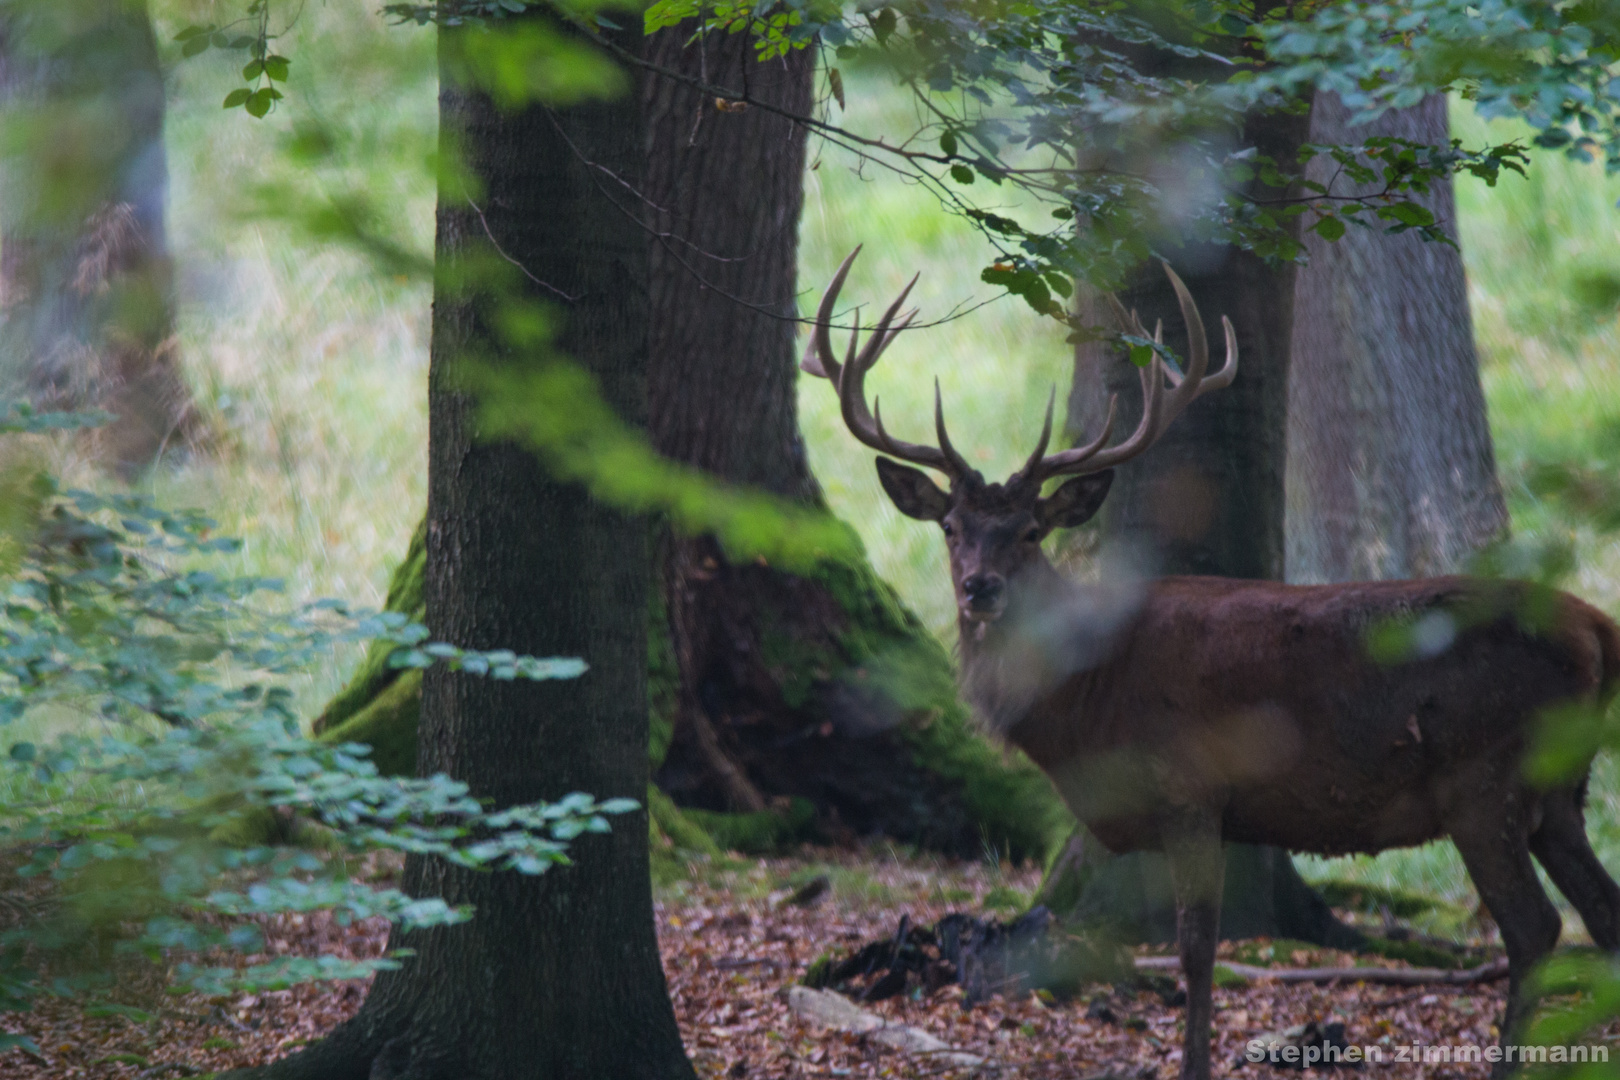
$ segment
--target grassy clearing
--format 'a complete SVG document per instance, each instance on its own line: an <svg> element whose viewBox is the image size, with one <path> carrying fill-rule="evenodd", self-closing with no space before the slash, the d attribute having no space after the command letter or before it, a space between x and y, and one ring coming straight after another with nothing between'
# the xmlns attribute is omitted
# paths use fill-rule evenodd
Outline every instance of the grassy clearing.
<svg viewBox="0 0 1620 1080"><path fill-rule="evenodd" d="M211 54L176 66L171 82L169 132L173 247L182 272L182 355L218 438L210 452L148 480L164 502L207 506L224 530L248 540L230 572L283 576L296 600L328 595L376 605L424 502L428 284L379 273L366 258L325 245L277 212L276 191L369 196L378 229L406 248L424 253L431 247L436 89L431 35L388 25L362 7L312 4L280 47L295 59L287 102L262 124L218 107L233 78L231 58ZM1459 186L1461 228L1497 448L1520 534L1566 533L1569 527L1532 498L1522 482L1529 461L1594 455L1599 432L1620 410L1615 301L1620 298L1619 189L1596 170L1542 160L1530 181L1509 178L1493 191L1469 180ZM870 379L897 434L920 438L928 429L931 381L939 378L954 438L989 475L1009 472L1029 450L1049 388L1067 385L1071 357L1057 326L1004 299L901 339ZM981 238L901 179L815 146L802 235L802 307L809 311L838 261L859 241L868 244L845 293L869 315L920 269L916 299L931 319L993 296L976 277L991 251ZM943 550L933 530L900 517L880 493L868 453L846 436L827 385L805 379L799 402L811 461L834 509L858 528L877 567L941 636L951 635L951 603ZM1308 876L1362 879L1472 905L1470 890L1449 844L1365 860L1303 860ZM1579 533L1576 589L1611 610L1620 609L1620 552L1608 539ZM898 130L910 120L908 105L872 79L848 73L850 120ZM1594 832L1603 856L1620 860L1620 774L1605 762L1594 786ZM324 123L335 150L319 159L291 160L283 153L301 122ZM300 689L311 710L342 682L357 655L338 655ZM197 17L195 2L156 4L162 37ZM1030 213L981 180L981 206ZM102 483L84 464L66 460L65 471L80 482ZM1460 113L1458 132L1475 142L1480 126Z"/></svg>

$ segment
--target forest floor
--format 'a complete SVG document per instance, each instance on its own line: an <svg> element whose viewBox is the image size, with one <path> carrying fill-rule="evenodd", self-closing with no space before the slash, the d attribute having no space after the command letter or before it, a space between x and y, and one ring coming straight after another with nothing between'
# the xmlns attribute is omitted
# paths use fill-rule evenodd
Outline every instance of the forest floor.
<svg viewBox="0 0 1620 1080"><path fill-rule="evenodd" d="M1154 991L1097 986L1067 1003L1029 992L963 1009L958 985L861 1005L888 1023L916 1028L983 1062L979 1067L956 1066L942 1056L896 1050L874 1037L830 1030L791 1011L786 995L816 958L893 935L902 914L921 926L955 910L984 914L1017 907L1039 881L1036 870L922 859L871 849L860 853L816 851L792 859L728 860L700 865L658 888L657 919L665 970L686 1048L703 1080L791 1077L1004 1077L1143 1080L1177 1075L1182 1009ZM94 1003L45 996L32 1012L0 1016L0 1028L32 1037L43 1056L12 1050L0 1056L0 1075L12 1080L197 1076L275 1059L324 1034L360 1008L365 982L339 982L229 998L165 995L160 970L142 967L119 978L116 992ZM1370 1072L1388 1077L1485 1077L1486 1065L1395 1062L1397 1047L1490 1046L1506 983L1465 987L1323 986L1258 982L1216 990L1215 1075L1252 1078L1290 1075L1242 1059L1249 1040L1309 1022L1343 1022L1349 1044L1383 1046L1388 1061ZM329 917L292 915L265 922L267 956L292 953L376 956L384 949L387 927L372 922L339 927ZM1286 957L1263 942L1223 944L1224 958L1292 966L1349 966L1357 959L1338 952L1288 948ZM1620 1026L1611 1026L1601 1041L1620 1059ZM814 903L794 905L789 898L813 881Z"/></svg>

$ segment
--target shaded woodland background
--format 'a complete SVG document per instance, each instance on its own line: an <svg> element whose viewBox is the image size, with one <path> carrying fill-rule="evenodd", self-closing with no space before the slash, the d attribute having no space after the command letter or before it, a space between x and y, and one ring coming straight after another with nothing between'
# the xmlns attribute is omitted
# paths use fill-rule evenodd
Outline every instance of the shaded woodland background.
<svg viewBox="0 0 1620 1080"><path fill-rule="evenodd" d="M386 213L380 224L402 246L426 253L431 243L435 80L430 39L367 13L313 8L293 30L287 47L299 57L288 86L299 102L255 126L217 106L231 60L206 56L174 69L169 82L170 245L178 294L176 361L192 389L196 452L142 481L164 504L206 504L226 532L247 538L239 569L287 577L295 599L334 595L380 606L389 573L406 548L424 499L427 284L378 275L372 262L333 251L289 212L289 191L331 195L364 190ZM1617 278L1615 189L1596 172L1548 159L1528 181L1511 176L1495 191L1463 180L1458 191L1458 220L1502 485L1519 535L1561 539L1571 526L1530 495L1526 480L1532 460L1579 457L1582 440L1601 437L1616 376L1612 282ZM1050 385L1069 386L1074 360L1058 328L1003 300L901 343L872 380L892 417L926 417L928 383L939 376L958 441L986 472L1008 472L1025 454ZM849 288L858 296L890 296L915 269L924 272L916 297L929 313L970 306L992 292L962 272L982 256L982 242L922 195L811 140L799 254L800 287L813 289L855 242L870 244ZM859 531L876 570L947 646L954 630L943 550L932 532L900 518L877 489L868 454L848 440L824 386L800 385L798 405L806 459L830 508ZM1389 881L1461 900L1469 891L1455 856L1441 846L1352 864L1301 860L1309 876ZM871 127L905 127L911 106L880 79L855 69L846 73L848 112ZM1620 597L1620 564L1614 551L1577 531L1578 592L1611 609ZM1620 852L1613 766L1603 763L1595 789L1594 839L1605 857ZM1348 559L1357 572L1425 572L1419 527L1412 527L1408 549ZM308 677L299 704L312 716L346 679L357 656L349 654ZM188 11L157 6L159 48L168 50ZM106 484L87 461L67 461L62 470L77 483ZM1322 544L1294 534L1289 555L1300 566ZM303 116L334 136L314 152ZM1382 404L1412 406L1413 393L1396 386ZM1457 109L1455 129L1466 138L1478 123Z"/></svg>

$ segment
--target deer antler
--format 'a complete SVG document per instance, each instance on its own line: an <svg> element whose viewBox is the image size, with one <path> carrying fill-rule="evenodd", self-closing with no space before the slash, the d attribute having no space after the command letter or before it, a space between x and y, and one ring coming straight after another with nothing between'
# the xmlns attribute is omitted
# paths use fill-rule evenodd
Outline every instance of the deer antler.
<svg viewBox="0 0 1620 1080"><path fill-rule="evenodd" d="M1099 436L1087 445L1049 455L1044 454L1051 435L1055 391L1049 403L1037 448L1012 482L1040 482L1057 475L1090 473L1112 468L1146 451L1191 402L1205 393L1231 385L1237 370L1238 352L1234 328L1228 318L1222 315L1227 359L1219 372L1206 376L1210 351L1204 325L1188 289L1167 263L1162 264L1176 294L1188 334L1187 372L1179 375L1166 367L1158 351L1140 372L1144 403L1142 418L1134 432L1123 442L1104 449L1112 433L1118 402L1118 394L1110 396L1106 420ZM1107 297L1122 331L1143 338L1148 336L1135 312L1128 312L1112 294ZM1156 326L1153 341L1162 343L1162 326Z"/></svg>
<svg viewBox="0 0 1620 1080"><path fill-rule="evenodd" d="M864 397L864 377L899 333L908 328L918 312L915 308L905 314L896 326L893 320L919 277L915 275L885 312L863 348L859 346L859 325L852 327L848 349L842 364L834 357L829 323L840 291L854 260L862 249L859 245L842 263L821 300L810 341L800 365L804 372L831 380L839 396L842 416L851 433L863 444L906 461L930 467L953 478L977 475L951 444L946 431L938 380L935 381L935 424L939 447L910 443L892 437L884 429L877 400L869 410Z"/></svg>

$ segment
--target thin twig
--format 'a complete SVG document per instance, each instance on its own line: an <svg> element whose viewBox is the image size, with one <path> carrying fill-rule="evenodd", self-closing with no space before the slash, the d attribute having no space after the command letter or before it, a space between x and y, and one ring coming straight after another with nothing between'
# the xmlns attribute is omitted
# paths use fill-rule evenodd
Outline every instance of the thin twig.
<svg viewBox="0 0 1620 1080"><path fill-rule="evenodd" d="M581 297L571 295L534 275L525 265L506 252L495 237L482 209L464 192L468 204L476 213L482 225L487 238L498 255L517 269L532 282L570 302L577 302Z"/></svg>

